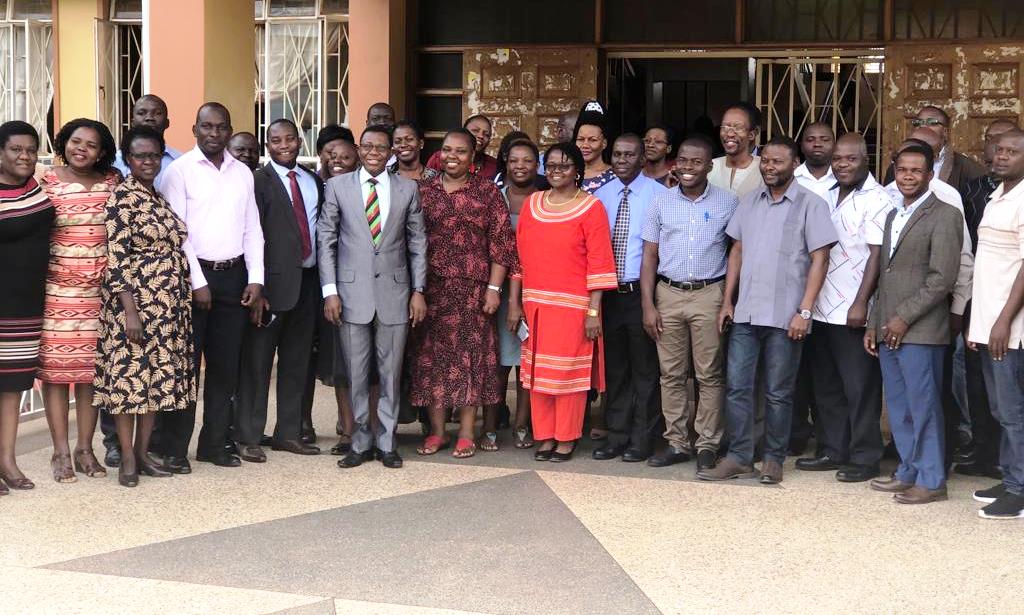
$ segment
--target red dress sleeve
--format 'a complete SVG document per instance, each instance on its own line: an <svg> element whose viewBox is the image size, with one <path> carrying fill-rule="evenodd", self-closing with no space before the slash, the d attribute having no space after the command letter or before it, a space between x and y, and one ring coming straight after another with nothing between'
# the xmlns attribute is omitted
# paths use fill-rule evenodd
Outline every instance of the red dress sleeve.
<svg viewBox="0 0 1024 615"><path fill-rule="evenodd" d="M515 234L512 228L509 208L501 194L493 183L486 182L482 191L483 199L487 205L489 225L488 229L489 257L491 262L507 267L510 273L519 270L518 257L516 247Z"/></svg>
<svg viewBox="0 0 1024 615"><path fill-rule="evenodd" d="M596 198L593 203L581 221L587 258L587 291L613 289L617 288L617 278L611 242L611 235L603 204Z"/></svg>

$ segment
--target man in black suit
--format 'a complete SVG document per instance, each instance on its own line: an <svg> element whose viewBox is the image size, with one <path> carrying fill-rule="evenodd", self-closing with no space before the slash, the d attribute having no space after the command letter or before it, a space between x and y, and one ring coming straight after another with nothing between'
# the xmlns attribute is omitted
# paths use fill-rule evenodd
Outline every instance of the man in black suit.
<svg viewBox="0 0 1024 615"><path fill-rule="evenodd" d="M319 305L319 284L315 231L323 196L323 184L316 174L296 164L302 142L296 125L288 119L277 119L268 126L266 142L271 161L254 172L254 190L265 241L264 261L267 273L263 298L253 306L243 348L236 416L239 455L243 460L257 463L267 461L260 443L266 423L270 381L275 354L279 357L277 375L277 420L271 448L308 456L319 454L319 448L300 441L301 406L311 355Z"/></svg>

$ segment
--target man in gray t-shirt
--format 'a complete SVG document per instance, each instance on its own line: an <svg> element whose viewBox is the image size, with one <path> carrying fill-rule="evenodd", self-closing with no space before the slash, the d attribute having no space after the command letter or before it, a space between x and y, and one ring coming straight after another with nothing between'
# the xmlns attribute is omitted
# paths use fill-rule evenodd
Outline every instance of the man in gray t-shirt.
<svg viewBox="0 0 1024 615"><path fill-rule="evenodd" d="M782 465L788 448L795 383L803 342L810 332L812 309L827 273L830 248L838 239L825 201L795 181L793 175L799 162L797 145L785 136L771 139L761 153L760 170L765 186L743 197L725 232L734 240L730 253L723 302L719 317L720 330L731 329L728 349L725 412L729 453L716 468L698 473L698 479L713 480L758 476L753 467L754 448L755 384L759 357L764 354L765 424L764 462L760 474L762 483L773 484L782 481Z"/></svg>

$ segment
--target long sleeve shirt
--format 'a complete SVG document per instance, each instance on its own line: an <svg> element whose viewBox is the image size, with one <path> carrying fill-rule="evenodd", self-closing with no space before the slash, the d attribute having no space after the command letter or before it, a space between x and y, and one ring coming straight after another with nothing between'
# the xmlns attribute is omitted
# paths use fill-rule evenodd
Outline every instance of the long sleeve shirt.
<svg viewBox="0 0 1024 615"><path fill-rule="evenodd" d="M217 261L244 256L249 283L264 284L264 239L254 195L252 171L225 151L223 161L219 169L197 147L183 155L166 169L162 187L163 193L174 211L186 224L188 235L183 247L190 264L193 290L208 285L198 260Z"/></svg>

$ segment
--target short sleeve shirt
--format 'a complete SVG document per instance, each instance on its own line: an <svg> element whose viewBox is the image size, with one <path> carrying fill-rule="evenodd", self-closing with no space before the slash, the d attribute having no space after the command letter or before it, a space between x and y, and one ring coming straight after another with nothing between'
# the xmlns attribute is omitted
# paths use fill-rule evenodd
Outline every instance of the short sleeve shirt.
<svg viewBox="0 0 1024 615"><path fill-rule="evenodd" d="M1024 259L1024 181L1005 194L1001 185L997 188L986 207L978 231L978 248L975 261L969 341L987 345L992 328L1009 298L1011 289ZM1015 315L1010 325L1009 349L1020 349L1024 344L1024 309Z"/></svg>
<svg viewBox="0 0 1024 615"><path fill-rule="evenodd" d="M725 275L727 263L728 238L724 232L737 207L739 201L733 193L708 183L702 195L693 201L683 193L681 187L661 191L654 199L649 209L641 235L644 241L658 244L658 274L678 282L692 282L717 278Z"/></svg>
<svg viewBox="0 0 1024 615"><path fill-rule="evenodd" d="M739 296L734 312L734 322L785 329L799 309L805 291L811 252L838 242L838 238L825 201L793 180L780 200L775 201L766 186L741 198L739 206L726 229L726 233L735 240L742 242L742 265L739 277Z"/></svg>
<svg viewBox="0 0 1024 615"><path fill-rule="evenodd" d="M829 323L846 325L847 315L859 291L870 254L870 246L882 246L886 217L895 206L888 192L870 174L840 202L840 186L836 183L826 194L826 199L839 240L830 250L829 270L813 311L813 319Z"/></svg>

